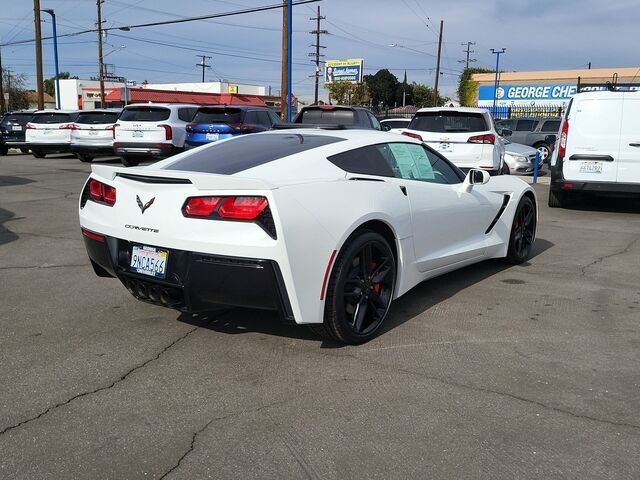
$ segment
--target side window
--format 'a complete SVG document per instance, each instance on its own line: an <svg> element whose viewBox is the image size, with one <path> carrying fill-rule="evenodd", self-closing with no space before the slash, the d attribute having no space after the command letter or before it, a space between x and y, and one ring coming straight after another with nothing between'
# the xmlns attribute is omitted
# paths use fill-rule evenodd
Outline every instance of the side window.
<svg viewBox="0 0 640 480"><path fill-rule="evenodd" d="M266 128L271 128L272 124L271 120L267 112L265 111L258 111L257 114L259 124L265 127Z"/></svg>
<svg viewBox="0 0 640 480"><path fill-rule="evenodd" d="M513 130L513 120L500 120L496 122L496 128L501 129L507 128L508 129Z"/></svg>
<svg viewBox="0 0 640 480"><path fill-rule="evenodd" d="M399 143L391 143L389 147L395 159L395 165L393 169L396 177L412 180L443 184L456 184L462 181L460 177L452 167L438 155L419 144Z"/></svg>
<svg viewBox="0 0 640 480"><path fill-rule="evenodd" d="M535 128L536 120L518 120L517 122L516 131L531 131Z"/></svg>
<svg viewBox="0 0 640 480"><path fill-rule="evenodd" d="M271 110L269 110L268 113L271 120L271 124L273 125L278 124L281 122L280 118L276 113Z"/></svg>
<svg viewBox="0 0 640 480"><path fill-rule="evenodd" d="M383 144L364 147L345 152L328 157L329 161L340 168L351 173L389 177L395 177L393 167L395 162L388 144Z"/></svg>
<svg viewBox="0 0 640 480"><path fill-rule="evenodd" d="M381 126L379 121L378 120L374 115L369 112L367 112L367 114L369 117L371 124L374 129L381 130Z"/></svg>
<svg viewBox="0 0 640 480"><path fill-rule="evenodd" d="M549 121L545 121L541 129L542 132L550 132L557 133L559 130L561 121L559 120L547 120Z"/></svg>
<svg viewBox="0 0 640 480"><path fill-rule="evenodd" d="M255 125L259 124L257 113L256 111L247 111L245 114L244 119L244 123L246 124Z"/></svg>
<svg viewBox="0 0 640 480"><path fill-rule="evenodd" d="M197 110L197 107L185 107L183 108L179 108L178 113L178 118L183 121L186 122L191 122Z"/></svg>

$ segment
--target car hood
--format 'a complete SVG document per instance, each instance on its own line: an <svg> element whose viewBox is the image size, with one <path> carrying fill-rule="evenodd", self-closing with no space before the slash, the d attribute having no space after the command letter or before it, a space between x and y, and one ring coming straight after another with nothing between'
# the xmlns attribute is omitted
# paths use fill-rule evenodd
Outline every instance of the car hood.
<svg viewBox="0 0 640 480"><path fill-rule="evenodd" d="M538 151L536 149L526 145L515 143L509 143L505 145L505 152L508 153L522 155L526 156L533 155Z"/></svg>

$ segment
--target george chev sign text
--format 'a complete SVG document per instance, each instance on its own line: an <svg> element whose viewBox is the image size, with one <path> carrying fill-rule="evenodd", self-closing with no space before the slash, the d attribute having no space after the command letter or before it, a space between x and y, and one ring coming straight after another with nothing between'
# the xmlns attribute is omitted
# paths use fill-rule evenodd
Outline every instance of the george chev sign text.
<svg viewBox="0 0 640 480"><path fill-rule="evenodd" d="M566 102L577 93L577 85L573 84L540 84L536 85L500 85L496 91L496 104L500 106L521 105L529 105L533 106L543 104L561 104ZM478 92L478 105L484 105L493 102L494 86L480 86Z"/></svg>

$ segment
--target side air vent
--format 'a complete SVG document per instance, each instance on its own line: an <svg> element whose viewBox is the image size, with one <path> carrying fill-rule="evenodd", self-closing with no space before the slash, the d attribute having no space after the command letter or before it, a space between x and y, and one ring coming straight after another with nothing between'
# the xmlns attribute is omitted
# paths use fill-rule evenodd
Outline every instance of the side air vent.
<svg viewBox="0 0 640 480"><path fill-rule="evenodd" d="M490 232L498 221L504 212L508 204L510 199L510 195L506 194L505 194L503 198L503 201L501 206L496 216L491 223L485 232L485 234L491 233Z"/></svg>

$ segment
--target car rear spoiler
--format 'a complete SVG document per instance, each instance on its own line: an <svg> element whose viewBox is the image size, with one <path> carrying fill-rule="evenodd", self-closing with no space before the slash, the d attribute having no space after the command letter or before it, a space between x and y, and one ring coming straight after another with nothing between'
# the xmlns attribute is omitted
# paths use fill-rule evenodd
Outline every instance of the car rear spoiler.
<svg viewBox="0 0 640 480"><path fill-rule="evenodd" d="M108 165L97 165L92 165L92 173L96 176L112 181L117 177L142 183L153 184L192 184L199 190L211 190L215 189L234 190L271 190L277 187L263 180L229 175L203 173L174 170L152 169L145 167L116 167Z"/></svg>
<svg viewBox="0 0 640 480"><path fill-rule="evenodd" d="M273 129L279 130L298 129L313 129L336 130L341 130L349 128L349 125L339 124L322 124L300 123L282 123L273 125Z"/></svg>

